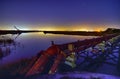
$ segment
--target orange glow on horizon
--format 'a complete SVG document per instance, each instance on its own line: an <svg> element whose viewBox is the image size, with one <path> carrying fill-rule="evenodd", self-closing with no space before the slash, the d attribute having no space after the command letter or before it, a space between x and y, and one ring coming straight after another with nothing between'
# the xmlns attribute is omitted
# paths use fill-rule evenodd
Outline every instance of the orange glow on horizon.
<svg viewBox="0 0 120 79"><path fill-rule="evenodd" d="M72 29L74 28L53 28L47 27L49 28L45 27L47 28L42 28L38 30L45 31L98 31L98 32L106 30L103 28L102 29L100 28L95 29L97 28L94 29L84 28Z"/></svg>
<svg viewBox="0 0 120 79"><path fill-rule="evenodd" d="M98 32L105 31L107 29L101 28L97 28L96 31Z"/></svg>
<svg viewBox="0 0 120 79"><path fill-rule="evenodd" d="M52 25L54 26L50 25L45 25L47 26L42 25L44 26L40 25L35 26L33 25L25 25L21 26L16 27L20 30L34 30L47 31L97 31L98 32L106 30L108 26L94 25L77 25L63 26L58 26ZM8 27L8 26L4 27L0 27L0 30L17 30L12 26Z"/></svg>
<svg viewBox="0 0 120 79"><path fill-rule="evenodd" d="M96 28L88 28L90 27L86 28L88 27L83 28L77 27L69 27L71 28L61 27L53 28L47 27L43 27L37 30L46 31L95 31L100 32L106 30L106 28L98 28L100 27Z"/></svg>

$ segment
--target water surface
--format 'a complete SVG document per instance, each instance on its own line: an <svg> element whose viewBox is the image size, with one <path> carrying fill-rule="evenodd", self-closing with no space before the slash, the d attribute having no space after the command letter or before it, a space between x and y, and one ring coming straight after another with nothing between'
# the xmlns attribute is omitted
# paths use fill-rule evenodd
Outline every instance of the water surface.
<svg viewBox="0 0 120 79"><path fill-rule="evenodd" d="M72 42L79 40L89 39L91 38L95 38L95 36L85 36L69 35L57 35L51 34L35 33L26 33L22 34L18 37L16 39L14 38L18 35L12 35L14 36L10 35L6 35L13 39L15 39L15 42L18 44L12 48L11 49L11 54L3 58L0 62L0 64L3 64L19 60L19 59L28 58L29 58L36 55L39 51L44 50L46 50L50 45L51 47L51 41L54 41L56 45L57 44L60 44Z"/></svg>

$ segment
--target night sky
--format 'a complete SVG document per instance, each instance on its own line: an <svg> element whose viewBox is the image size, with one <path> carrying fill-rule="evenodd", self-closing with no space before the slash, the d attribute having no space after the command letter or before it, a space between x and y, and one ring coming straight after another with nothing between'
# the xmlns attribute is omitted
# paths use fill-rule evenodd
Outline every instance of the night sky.
<svg viewBox="0 0 120 79"><path fill-rule="evenodd" d="M120 5L120 0L0 0L0 27L2 28L6 26L6 27L10 27L13 25L24 26L21 28L31 28L35 27L37 28L42 26L40 25L51 25L58 28L61 26L66 27L70 25L85 24L117 24L117 25L119 24L120 20L120 16L119 12L120 8L119 3ZM93 28L96 26L87 26ZM118 27L120 26L116 26Z"/></svg>

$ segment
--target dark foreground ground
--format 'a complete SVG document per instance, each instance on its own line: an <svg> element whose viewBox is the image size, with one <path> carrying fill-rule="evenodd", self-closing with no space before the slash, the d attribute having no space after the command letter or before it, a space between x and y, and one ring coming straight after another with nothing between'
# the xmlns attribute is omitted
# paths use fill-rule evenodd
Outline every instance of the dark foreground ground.
<svg viewBox="0 0 120 79"><path fill-rule="evenodd" d="M120 77L118 76L109 75L96 73L82 72L68 72L64 73L59 73L51 75L36 75L29 77L24 77L15 75L17 76L9 76L5 75L7 76L3 78L4 77L0 77L0 79L120 79Z"/></svg>
<svg viewBox="0 0 120 79"><path fill-rule="evenodd" d="M108 75L96 73L82 72L68 72L60 74L58 73L59 74L49 75L37 76L35 77L36 78L32 77L28 79L120 79L120 77L116 76Z"/></svg>

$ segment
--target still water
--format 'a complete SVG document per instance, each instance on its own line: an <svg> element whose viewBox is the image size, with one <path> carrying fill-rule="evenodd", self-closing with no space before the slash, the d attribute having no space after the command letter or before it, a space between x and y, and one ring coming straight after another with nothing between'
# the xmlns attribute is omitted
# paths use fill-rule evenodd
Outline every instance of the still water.
<svg viewBox="0 0 120 79"><path fill-rule="evenodd" d="M25 58L29 58L36 55L36 54L42 50L46 50L51 44L51 41L54 41L56 45L57 44L60 44L72 42L79 40L89 39L91 38L95 38L95 36L85 36L69 35L57 35L51 34L35 33L27 33L25 34L26 33L22 34L16 38L16 35L5 35L13 39L15 39L16 45L17 46L13 46L11 49L11 51L10 55L7 56L2 58L0 61L1 66L2 65L12 62Z"/></svg>

